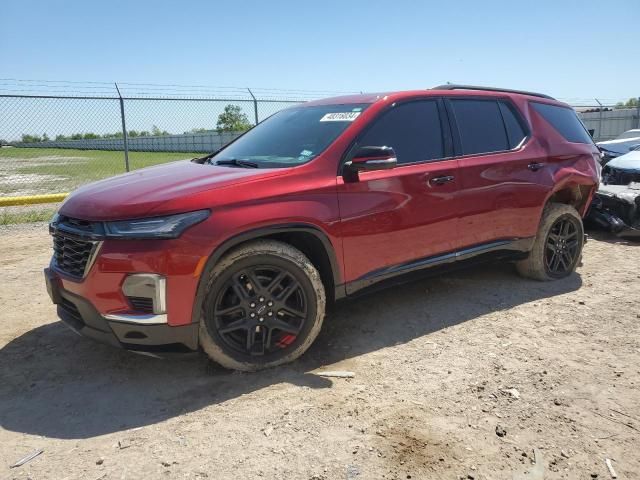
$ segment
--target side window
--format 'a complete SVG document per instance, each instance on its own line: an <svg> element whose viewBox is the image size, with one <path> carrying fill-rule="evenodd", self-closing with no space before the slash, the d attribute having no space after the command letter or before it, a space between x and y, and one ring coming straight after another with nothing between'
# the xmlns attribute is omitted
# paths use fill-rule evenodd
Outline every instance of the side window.
<svg viewBox="0 0 640 480"><path fill-rule="evenodd" d="M462 145L463 155L486 153L509 150L509 143L499 107L497 101L489 100L459 99L451 99L451 103L457 124Z"/></svg>
<svg viewBox="0 0 640 480"><path fill-rule="evenodd" d="M509 106L506 102L499 101L499 106L503 119L508 138L509 148L512 149L520 145L527 135L520 122L513 111L513 107Z"/></svg>
<svg viewBox="0 0 640 480"><path fill-rule="evenodd" d="M593 140L577 116L574 110L568 107L559 106L534 102L531 102L532 107L563 136L568 142L592 144Z"/></svg>
<svg viewBox="0 0 640 480"><path fill-rule="evenodd" d="M398 105L383 114L361 138L357 143L362 146L389 146L395 150L399 164L403 164L443 158L444 152L443 134L437 104L433 99L425 101L415 101Z"/></svg>

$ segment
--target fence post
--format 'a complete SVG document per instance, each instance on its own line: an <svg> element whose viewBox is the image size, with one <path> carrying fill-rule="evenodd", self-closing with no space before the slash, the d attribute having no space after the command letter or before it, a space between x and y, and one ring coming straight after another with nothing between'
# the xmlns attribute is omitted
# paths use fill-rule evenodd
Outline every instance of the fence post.
<svg viewBox="0 0 640 480"><path fill-rule="evenodd" d="M636 124L636 128L640 129L640 97L638 97L637 114Z"/></svg>
<svg viewBox="0 0 640 480"><path fill-rule="evenodd" d="M247 88L247 89L251 96L253 100L254 108L255 125L257 125L259 122L258 111L258 106L256 97L254 95L250 89L251 88Z"/></svg>
<svg viewBox="0 0 640 480"><path fill-rule="evenodd" d="M129 161L128 154L128 136L126 128L124 105L123 99L119 90L117 83L114 83L119 97L120 108L122 125L123 137L124 152L125 166L126 172L130 171Z"/></svg>
<svg viewBox="0 0 640 480"><path fill-rule="evenodd" d="M602 140L602 131L603 111L603 106L601 102L596 98L596 101L600 107L599 110L598 134L597 137L598 140Z"/></svg>

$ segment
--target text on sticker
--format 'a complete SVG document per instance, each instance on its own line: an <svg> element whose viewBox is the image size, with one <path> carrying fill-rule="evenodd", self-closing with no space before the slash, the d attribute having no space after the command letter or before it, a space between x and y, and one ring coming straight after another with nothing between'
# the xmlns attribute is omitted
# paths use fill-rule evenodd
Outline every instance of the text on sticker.
<svg viewBox="0 0 640 480"><path fill-rule="evenodd" d="M340 121L347 122L351 122L355 120L359 116L361 112L337 112L335 113L328 113L323 116L320 120L320 122Z"/></svg>

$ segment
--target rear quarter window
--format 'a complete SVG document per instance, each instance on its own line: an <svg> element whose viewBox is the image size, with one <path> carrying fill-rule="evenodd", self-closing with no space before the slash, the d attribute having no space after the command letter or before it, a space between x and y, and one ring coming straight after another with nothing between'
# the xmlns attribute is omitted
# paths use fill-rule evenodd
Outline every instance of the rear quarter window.
<svg viewBox="0 0 640 480"><path fill-rule="evenodd" d="M513 149L519 146L524 141L527 136L527 133L513 111L513 108L503 101L499 101L499 106L504 122L509 142L509 147Z"/></svg>
<svg viewBox="0 0 640 480"><path fill-rule="evenodd" d="M531 102L532 107L538 113L560 133L568 142L589 144L593 143L593 140L578 118L574 110L568 107Z"/></svg>

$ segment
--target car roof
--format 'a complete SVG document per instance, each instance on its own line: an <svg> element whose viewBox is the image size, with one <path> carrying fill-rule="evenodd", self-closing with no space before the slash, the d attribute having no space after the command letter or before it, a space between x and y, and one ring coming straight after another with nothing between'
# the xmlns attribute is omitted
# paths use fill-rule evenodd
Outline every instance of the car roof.
<svg viewBox="0 0 640 480"><path fill-rule="evenodd" d="M620 134L617 138L620 139L629 138L640 137L640 129L630 129Z"/></svg>
<svg viewBox="0 0 640 480"><path fill-rule="evenodd" d="M332 97L306 102L304 106L311 106L345 104L371 104L383 101L391 101L391 102L418 97L438 96L485 97L491 98L520 97L533 101L558 105L569 106L550 97L528 92L495 89L487 90L479 90L468 87L460 87L455 89L443 88L416 90L368 93Z"/></svg>

